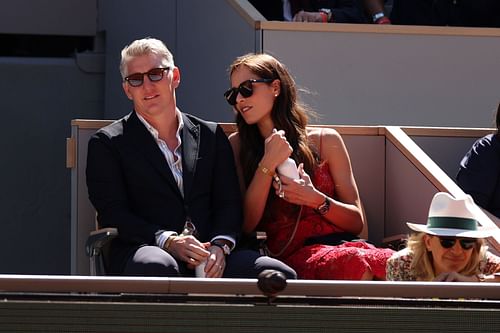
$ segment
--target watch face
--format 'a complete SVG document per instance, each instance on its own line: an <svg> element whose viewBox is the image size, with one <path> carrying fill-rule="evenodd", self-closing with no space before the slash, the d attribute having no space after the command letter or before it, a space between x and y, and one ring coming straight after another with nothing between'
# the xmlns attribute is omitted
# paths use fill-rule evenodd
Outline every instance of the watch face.
<svg viewBox="0 0 500 333"><path fill-rule="evenodd" d="M222 242L213 242L212 245L219 247L224 251L222 252L226 255L229 255L231 251L230 247L226 244Z"/></svg>
<svg viewBox="0 0 500 333"><path fill-rule="evenodd" d="M329 209L330 205L330 203L328 199L325 199L325 202L322 204L317 208L317 212L321 215L323 215L327 213Z"/></svg>

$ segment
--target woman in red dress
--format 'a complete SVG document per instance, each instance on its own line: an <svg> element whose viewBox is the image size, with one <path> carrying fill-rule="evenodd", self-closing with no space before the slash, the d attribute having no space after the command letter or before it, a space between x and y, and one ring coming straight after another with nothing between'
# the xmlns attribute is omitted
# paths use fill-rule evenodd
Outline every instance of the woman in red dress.
<svg viewBox="0 0 500 333"><path fill-rule="evenodd" d="M385 264L393 252L389 249L379 249L363 241L348 241L360 233L365 223L362 211L359 195L346 148L339 133L333 129L307 128L308 110L298 102L295 83L285 66L272 56L265 54L249 54L236 59L230 67L231 88L225 93L226 101L235 108L238 131L230 136L244 198L244 233L250 233L256 230L267 231L267 242L270 253L295 269L299 277L305 279L343 279L356 280L385 279ZM281 167L290 157L298 166L298 176L286 177Z"/></svg>

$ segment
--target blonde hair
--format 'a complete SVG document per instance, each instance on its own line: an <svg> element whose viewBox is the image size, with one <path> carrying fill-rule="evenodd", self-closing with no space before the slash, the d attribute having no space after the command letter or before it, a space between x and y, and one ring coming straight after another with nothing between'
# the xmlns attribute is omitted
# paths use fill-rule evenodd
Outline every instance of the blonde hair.
<svg viewBox="0 0 500 333"><path fill-rule="evenodd" d="M408 240L407 243L408 250L413 254L413 258L410 269L412 270L414 275L418 281L432 281L436 276L434 270L432 253L426 249L424 238L426 234L424 233L417 233L411 235ZM469 261L462 271L458 272L459 273L467 276L471 276L480 273L479 269L481 259L486 255L487 247L483 239L477 239L477 241L473 248Z"/></svg>
<svg viewBox="0 0 500 333"><path fill-rule="evenodd" d="M131 44L124 47L121 52L120 73L123 79L128 76L127 69L127 65L130 60L135 57L152 54L159 55L162 59L162 66L167 67L174 67L174 61L172 53L168 49L164 43L157 39L149 37L133 41Z"/></svg>

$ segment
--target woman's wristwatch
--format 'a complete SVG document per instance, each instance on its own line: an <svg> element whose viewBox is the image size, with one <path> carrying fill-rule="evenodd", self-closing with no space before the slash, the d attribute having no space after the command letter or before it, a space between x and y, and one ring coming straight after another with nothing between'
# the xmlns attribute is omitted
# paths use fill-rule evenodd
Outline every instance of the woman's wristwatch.
<svg viewBox="0 0 500 333"><path fill-rule="evenodd" d="M325 201L316 208L315 211L320 215L325 215L329 210L330 206L330 202L328 198L329 197L325 197Z"/></svg>

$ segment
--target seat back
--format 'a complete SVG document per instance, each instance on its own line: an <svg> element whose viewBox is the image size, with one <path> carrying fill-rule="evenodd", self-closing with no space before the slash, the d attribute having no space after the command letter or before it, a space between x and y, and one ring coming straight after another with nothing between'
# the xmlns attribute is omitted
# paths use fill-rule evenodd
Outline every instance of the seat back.
<svg viewBox="0 0 500 333"><path fill-rule="evenodd" d="M350 155L353 171L358 187L370 233L360 235L379 246L386 237L408 232L405 222L410 221L421 223L426 220L429 205L434 194L439 191L448 192L455 196L465 195L453 180L400 128L392 126L344 126L318 125L318 126L335 128L342 136ZM85 176L85 170L88 140L95 131L112 122L101 120L72 120L72 136L67 142L67 164L71 169L71 274L88 275L90 271L85 246L89 234L96 229L95 219L96 213L88 198ZM221 124L226 134L236 131L235 124ZM494 238L490 243L493 247L500 248L498 241Z"/></svg>

